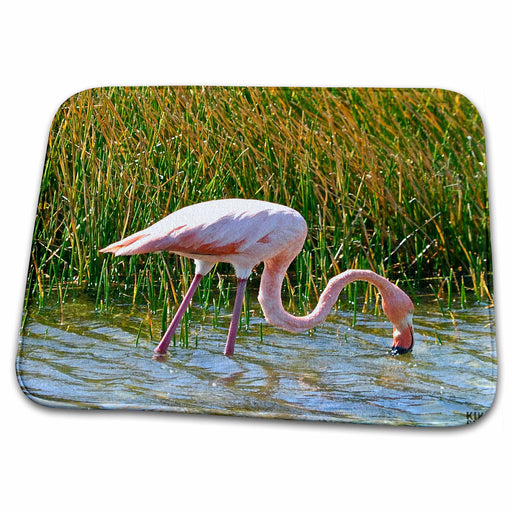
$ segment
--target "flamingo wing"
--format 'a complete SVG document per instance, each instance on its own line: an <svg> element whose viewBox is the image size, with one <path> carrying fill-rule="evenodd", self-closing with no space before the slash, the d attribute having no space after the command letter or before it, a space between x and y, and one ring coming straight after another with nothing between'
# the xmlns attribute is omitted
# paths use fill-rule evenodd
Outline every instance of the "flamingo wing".
<svg viewBox="0 0 512 512"><path fill-rule="evenodd" d="M102 249L101 252L113 252L116 256L165 251L200 257L208 256L221 258L230 255L254 253L255 259L261 260L259 256L263 249L285 244L287 238L295 234L289 225L295 220L296 225L298 217L301 222L300 227L305 229L305 222L294 210L280 205L269 207L269 203L253 200L227 199L196 204L177 211L149 227Z"/></svg>

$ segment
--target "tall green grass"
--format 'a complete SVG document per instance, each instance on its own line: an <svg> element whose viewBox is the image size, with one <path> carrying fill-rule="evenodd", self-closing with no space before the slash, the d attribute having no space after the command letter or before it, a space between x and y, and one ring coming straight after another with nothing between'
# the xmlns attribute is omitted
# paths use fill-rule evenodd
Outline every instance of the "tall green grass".
<svg viewBox="0 0 512 512"><path fill-rule="evenodd" d="M347 268L368 268L415 288L434 276L475 291L480 296L490 295L485 282L491 269L486 165L483 126L477 110L465 97L451 91L406 89L251 88L225 87L139 87L84 90L67 100L57 112L51 128L39 202L27 293L43 304L47 295L58 288L63 299L78 286L94 290L98 308L108 302L111 294L124 288L134 300L144 299L153 311L164 303L167 317L188 284L192 267L185 259L158 254L119 258L98 254L98 249L147 226L183 206L210 199L230 197L254 198L286 204L298 210L309 224L309 236L286 282L292 300L300 295L299 311L305 301L315 300L329 278ZM221 265L216 272L232 272Z"/></svg>

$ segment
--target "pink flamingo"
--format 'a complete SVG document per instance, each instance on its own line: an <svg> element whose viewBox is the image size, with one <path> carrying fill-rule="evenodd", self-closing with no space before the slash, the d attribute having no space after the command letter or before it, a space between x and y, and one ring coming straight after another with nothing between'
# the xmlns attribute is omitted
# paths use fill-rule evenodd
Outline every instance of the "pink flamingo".
<svg viewBox="0 0 512 512"><path fill-rule="evenodd" d="M195 260L195 276L183 300L165 334L154 352L165 354L180 322L203 276L209 272L218 261L233 264L238 281L233 313L224 354L233 355L245 288L249 275L257 264L264 262L258 298L267 322L291 332L299 332L310 329L324 321L335 303L341 290L349 283L358 280L366 281L377 287L382 297L383 310L394 327L391 353L396 355L410 351L413 346L413 331L412 320L414 308L410 298L398 287L383 277L369 270L348 270L332 278L321 295L317 307L309 314L302 317L295 317L284 310L281 299L281 287L287 268L302 248L307 234L307 226L304 219L297 211L282 205L256 200L234 199L223 199L196 204L180 209L147 228L110 245L99 252L113 253L117 256L154 252L169 251Z"/></svg>

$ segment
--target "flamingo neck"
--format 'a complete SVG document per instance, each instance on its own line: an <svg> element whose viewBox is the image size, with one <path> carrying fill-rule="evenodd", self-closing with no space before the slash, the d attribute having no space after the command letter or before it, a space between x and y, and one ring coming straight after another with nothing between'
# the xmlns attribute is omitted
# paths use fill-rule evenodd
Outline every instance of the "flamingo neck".
<svg viewBox="0 0 512 512"><path fill-rule="evenodd" d="M376 286L384 299L392 292L394 285L383 277L369 270L348 270L332 278L320 296L318 304L310 314L300 317L293 316L284 310L281 298L281 288L286 268L267 260L262 277L258 298L267 322L292 332L299 332L310 329L325 321L329 313L336 302L342 289L353 281L366 281Z"/></svg>

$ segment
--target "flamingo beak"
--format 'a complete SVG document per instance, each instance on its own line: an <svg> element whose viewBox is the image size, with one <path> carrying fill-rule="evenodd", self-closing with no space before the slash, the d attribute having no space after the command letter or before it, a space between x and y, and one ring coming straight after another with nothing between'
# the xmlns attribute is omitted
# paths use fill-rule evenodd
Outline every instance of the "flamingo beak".
<svg viewBox="0 0 512 512"><path fill-rule="evenodd" d="M404 328L399 330L395 328L394 333L394 341L390 353L392 355L399 355L411 352L414 344L414 332L413 327L411 323L408 323Z"/></svg>

